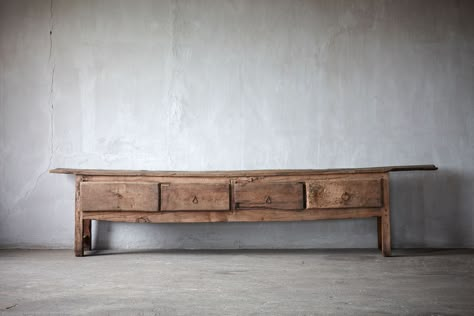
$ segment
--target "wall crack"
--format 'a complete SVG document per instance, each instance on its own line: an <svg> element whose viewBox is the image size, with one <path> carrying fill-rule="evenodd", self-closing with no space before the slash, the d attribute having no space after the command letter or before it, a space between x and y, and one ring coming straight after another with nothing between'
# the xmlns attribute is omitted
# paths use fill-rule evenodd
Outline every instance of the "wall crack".
<svg viewBox="0 0 474 316"><path fill-rule="evenodd" d="M50 169L52 165L54 155L56 151L54 148L54 135L55 137L54 122L55 117L54 108L54 88L55 70L56 66L53 51L53 37L54 21L53 0L51 0L50 3L49 31L49 50L48 63L50 67L50 85L48 102L49 112L49 155L47 167L35 178L34 184L31 189L26 192L23 196L16 201L15 205L27 199L37 188L39 182L42 177L47 174Z"/></svg>

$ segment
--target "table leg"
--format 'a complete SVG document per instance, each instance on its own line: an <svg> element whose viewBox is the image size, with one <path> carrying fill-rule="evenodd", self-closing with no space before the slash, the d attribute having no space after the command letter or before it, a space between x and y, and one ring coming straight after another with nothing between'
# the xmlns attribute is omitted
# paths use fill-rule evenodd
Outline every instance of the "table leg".
<svg viewBox="0 0 474 316"><path fill-rule="evenodd" d="M378 245L378 249L381 250L382 250L382 222L381 217L377 217L377 229Z"/></svg>
<svg viewBox="0 0 474 316"><path fill-rule="evenodd" d="M388 174L384 177L383 182L384 206L380 220L381 222L381 242L382 254L386 257L391 256L391 239L390 216L390 211L389 188L389 178Z"/></svg>
<svg viewBox="0 0 474 316"><path fill-rule="evenodd" d="M80 184L82 180L82 176L76 176L75 207L75 238L74 249L76 257L82 257L84 254L84 246L83 237L84 223L82 217L82 213L80 203Z"/></svg>
<svg viewBox="0 0 474 316"><path fill-rule="evenodd" d="M83 220L83 234L84 250L92 250L92 241L91 222L93 222L89 219L85 220Z"/></svg>

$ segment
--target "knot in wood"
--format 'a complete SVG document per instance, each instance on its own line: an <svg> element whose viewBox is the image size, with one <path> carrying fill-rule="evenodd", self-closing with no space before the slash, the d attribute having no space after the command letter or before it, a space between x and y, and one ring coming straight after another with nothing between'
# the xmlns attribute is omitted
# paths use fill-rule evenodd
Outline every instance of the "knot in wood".
<svg viewBox="0 0 474 316"><path fill-rule="evenodd" d="M137 223L149 223L151 222L149 218L145 216L141 217L138 217L136 220Z"/></svg>

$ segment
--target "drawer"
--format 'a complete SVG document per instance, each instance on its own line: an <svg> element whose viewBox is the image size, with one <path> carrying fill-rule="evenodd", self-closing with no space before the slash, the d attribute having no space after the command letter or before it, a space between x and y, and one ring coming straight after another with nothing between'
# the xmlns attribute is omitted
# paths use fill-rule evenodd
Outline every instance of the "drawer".
<svg viewBox="0 0 474 316"><path fill-rule="evenodd" d="M229 184L202 184L198 183L194 184L161 184L161 211L225 211L230 209L230 203Z"/></svg>
<svg viewBox="0 0 474 316"><path fill-rule="evenodd" d="M120 182L81 182L80 187L80 201L82 210L87 211L159 211L159 204L158 183Z"/></svg>
<svg viewBox="0 0 474 316"><path fill-rule="evenodd" d="M320 208L343 208L380 207L383 205L382 200L382 183L380 179L362 179L360 180L324 180L308 182L307 197L307 208L319 209Z"/></svg>
<svg viewBox="0 0 474 316"><path fill-rule="evenodd" d="M234 193L235 209L271 209L294 210L300 210L304 209L304 183L244 183L240 184L236 183L234 187Z"/></svg>

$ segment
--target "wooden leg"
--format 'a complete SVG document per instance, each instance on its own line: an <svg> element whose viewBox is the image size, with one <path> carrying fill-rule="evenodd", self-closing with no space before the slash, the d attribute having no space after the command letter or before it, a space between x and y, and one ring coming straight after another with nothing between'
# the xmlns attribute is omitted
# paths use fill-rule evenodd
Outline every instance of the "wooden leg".
<svg viewBox="0 0 474 316"><path fill-rule="evenodd" d="M83 234L84 250L91 250L92 241L91 224L91 220L89 219L83 221L84 229Z"/></svg>
<svg viewBox="0 0 474 316"><path fill-rule="evenodd" d="M387 257L391 256L391 241L390 212L389 189L389 179L388 174L383 178L383 181L384 207L382 215L380 219L381 223L381 244L382 252L383 256Z"/></svg>
<svg viewBox="0 0 474 316"><path fill-rule="evenodd" d="M80 203L80 183L83 177L79 176L76 176L76 181L75 204L75 240L74 249L76 257L82 257L84 254L84 242L83 244L84 223L82 217L82 213Z"/></svg>
<svg viewBox="0 0 474 316"><path fill-rule="evenodd" d="M75 246L74 248L76 257L81 257L85 254L84 253L83 232L84 228L83 222L81 217L79 213L79 217L76 216L75 227Z"/></svg>
<svg viewBox="0 0 474 316"><path fill-rule="evenodd" d="M391 242L390 221L390 216L389 211L388 209L384 209L382 218L381 219L382 225L381 223L382 237L382 252L385 257L391 256Z"/></svg>
<svg viewBox="0 0 474 316"><path fill-rule="evenodd" d="M382 223L381 217L377 217L377 229L378 245L378 249L381 250L382 250L382 229L381 231L382 225L381 227Z"/></svg>

